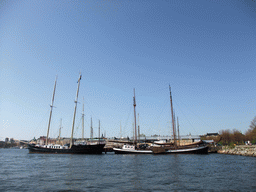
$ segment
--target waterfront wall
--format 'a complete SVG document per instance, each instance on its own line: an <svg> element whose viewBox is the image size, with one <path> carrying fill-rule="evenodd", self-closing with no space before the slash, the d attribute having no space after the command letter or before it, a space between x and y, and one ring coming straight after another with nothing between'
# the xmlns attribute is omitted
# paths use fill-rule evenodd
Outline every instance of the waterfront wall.
<svg viewBox="0 0 256 192"><path fill-rule="evenodd" d="M222 149L218 150L218 153L225 154L237 155L248 156L256 157L256 145L248 146L250 145L238 145L233 148L231 148L227 146L223 146Z"/></svg>

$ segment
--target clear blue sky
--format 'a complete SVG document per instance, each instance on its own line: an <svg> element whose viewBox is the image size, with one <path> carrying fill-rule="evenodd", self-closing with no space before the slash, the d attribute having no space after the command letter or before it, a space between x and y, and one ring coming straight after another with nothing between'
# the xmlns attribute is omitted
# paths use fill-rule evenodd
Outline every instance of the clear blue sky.
<svg viewBox="0 0 256 192"><path fill-rule="evenodd" d="M1 89L0 106L0 139L11 137L18 139L30 139L46 134L55 77L58 74L58 79L50 133L50 137L57 137L61 117L63 121L62 136L70 137L78 76L81 70L82 76L75 129L75 137L81 137L81 119L83 96L85 105L85 136L89 137L90 118L93 118L94 136L98 131L98 123L100 119L102 132L106 132L107 137L120 136L120 123L122 127L122 136L132 136L133 110L133 88L136 88L137 109L142 134L151 135L156 134L171 135L169 90L167 86L171 85L176 116L179 117L181 135L190 134L194 135L218 132L223 129L236 129L244 132L249 128L250 122L256 114L256 8L256 2L249 0L242 1L230 0L223 1L219 0L166 0L114 1L28 1L0 1L0 64L1 68L0 85Z"/></svg>

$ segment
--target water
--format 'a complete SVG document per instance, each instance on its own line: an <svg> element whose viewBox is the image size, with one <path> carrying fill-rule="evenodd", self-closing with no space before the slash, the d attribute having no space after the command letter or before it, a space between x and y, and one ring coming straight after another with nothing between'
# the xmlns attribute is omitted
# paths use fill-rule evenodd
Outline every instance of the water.
<svg viewBox="0 0 256 192"><path fill-rule="evenodd" d="M250 157L237 156L218 154L198 155L116 155L112 153L97 155L79 155L57 154L29 154L27 149L0 149L0 191L130 191L213 191L256 191L256 157Z"/></svg>

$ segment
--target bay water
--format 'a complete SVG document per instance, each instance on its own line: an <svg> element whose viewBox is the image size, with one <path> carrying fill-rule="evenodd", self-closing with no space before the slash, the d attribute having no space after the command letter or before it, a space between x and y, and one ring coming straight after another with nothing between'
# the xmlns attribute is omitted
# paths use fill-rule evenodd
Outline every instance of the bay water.
<svg viewBox="0 0 256 192"><path fill-rule="evenodd" d="M81 155L59 154L29 154L27 149L0 149L0 191L128 191L211 191L256 191L256 157L250 157L220 154L197 155L187 154L165 155L117 155L113 153L109 153L100 155Z"/></svg>

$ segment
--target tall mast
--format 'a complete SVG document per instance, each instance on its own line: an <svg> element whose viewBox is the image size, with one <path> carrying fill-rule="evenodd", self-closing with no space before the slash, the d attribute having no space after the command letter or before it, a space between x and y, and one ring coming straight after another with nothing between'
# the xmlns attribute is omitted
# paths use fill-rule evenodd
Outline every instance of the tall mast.
<svg viewBox="0 0 256 192"><path fill-rule="evenodd" d="M133 139L133 143L135 140L134 127L134 121L132 124L132 130L133 138L132 136Z"/></svg>
<svg viewBox="0 0 256 192"><path fill-rule="evenodd" d="M49 120L48 125L47 135L46 140L46 145L48 145L49 130L50 130L51 119L53 106L55 93L57 80L57 76L56 76L54 88L52 100L52 102L50 106L51 107Z"/></svg>
<svg viewBox="0 0 256 192"><path fill-rule="evenodd" d="M60 143L60 139L61 133L62 123L62 119L60 119L60 123L59 132L59 145Z"/></svg>
<svg viewBox="0 0 256 192"><path fill-rule="evenodd" d="M121 138L121 134L122 136L121 131L121 120L120 123L120 140Z"/></svg>
<svg viewBox="0 0 256 192"><path fill-rule="evenodd" d="M76 95L75 106L73 119L72 130L71 136L70 147L71 148L73 144L73 136L75 121L76 113L77 103L79 90L80 82L82 76L80 72L78 82L78 86Z"/></svg>
<svg viewBox="0 0 256 192"><path fill-rule="evenodd" d="M82 140L84 140L84 97L83 99L83 106L82 119Z"/></svg>
<svg viewBox="0 0 256 192"><path fill-rule="evenodd" d="M138 115L138 139L140 144L140 126L139 123L140 125L139 120L139 112Z"/></svg>
<svg viewBox="0 0 256 192"><path fill-rule="evenodd" d="M135 87L134 90L134 95L133 99L134 103L133 101L134 109L134 132L135 134L134 143L136 147L137 141L137 137L136 122L136 107L135 92Z"/></svg>
<svg viewBox="0 0 256 192"><path fill-rule="evenodd" d="M174 145L176 149L176 139L175 126L175 122L173 108L173 107L172 99L171 88L169 84L170 98L171 109L172 117L172 123L173 131Z"/></svg>
<svg viewBox="0 0 256 192"><path fill-rule="evenodd" d="M176 146L177 144L177 136L176 132L177 134L177 129L176 120L175 111L173 112L174 116L174 128L176 141Z"/></svg>
<svg viewBox="0 0 256 192"><path fill-rule="evenodd" d="M100 119L99 121L99 131L98 129L99 133L99 137L98 135L99 139L99 145L100 143Z"/></svg>
<svg viewBox="0 0 256 192"><path fill-rule="evenodd" d="M178 116L177 119L177 127L178 135L179 147L180 145L180 136L179 129L179 125Z"/></svg>
<svg viewBox="0 0 256 192"><path fill-rule="evenodd" d="M91 119L91 125L90 138L93 139L93 129L92 120L92 116Z"/></svg>

